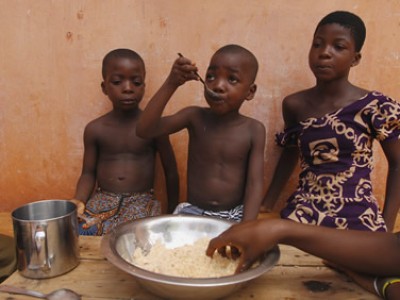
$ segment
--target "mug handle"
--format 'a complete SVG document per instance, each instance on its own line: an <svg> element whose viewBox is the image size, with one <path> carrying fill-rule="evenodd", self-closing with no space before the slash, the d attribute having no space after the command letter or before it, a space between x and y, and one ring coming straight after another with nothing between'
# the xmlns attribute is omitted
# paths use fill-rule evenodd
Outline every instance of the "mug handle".
<svg viewBox="0 0 400 300"><path fill-rule="evenodd" d="M33 238L34 244L33 251L32 255L35 256L35 259L32 259L28 266L29 270L36 270L40 269L45 270L50 270L51 267L50 262L48 255L48 251L47 230L47 224L42 224L40 225L36 225L34 231Z"/></svg>

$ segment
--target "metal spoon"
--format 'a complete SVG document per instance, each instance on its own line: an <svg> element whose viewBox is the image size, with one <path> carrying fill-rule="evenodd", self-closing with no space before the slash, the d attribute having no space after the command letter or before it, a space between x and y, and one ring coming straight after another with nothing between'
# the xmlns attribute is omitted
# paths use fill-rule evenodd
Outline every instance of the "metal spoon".
<svg viewBox="0 0 400 300"><path fill-rule="evenodd" d="M208 87L205 82L200 75L196 72L194 72L197 77L199 78L200 82L204 85L206 93L212 98L216 99L220 99L220 98L219 94L215 92ZM181 57L185 57L180 53L177 54Z"/></svg>
<svg viewBox="0 0 400 300"><path fill-rule="evenodd" d="M85 221L84 227L85 225L88 228L96 224L101 222L102 221L98 218L94 217L89 217L82 214L83 215L78 215L78 219L79 218Z"/></svg>
<svg viewBox="0 0 400 300"><path fill-rule="evenodd" d="M80 300L82 296L73 291L69 289L65 289L65 288L54 290L54 291L47 294L42 293L37 291L29 290L22 288L13 286L5 285L0 285L0 292L4 292L14 294L25 295L38 298L50 300Z"/></svg>

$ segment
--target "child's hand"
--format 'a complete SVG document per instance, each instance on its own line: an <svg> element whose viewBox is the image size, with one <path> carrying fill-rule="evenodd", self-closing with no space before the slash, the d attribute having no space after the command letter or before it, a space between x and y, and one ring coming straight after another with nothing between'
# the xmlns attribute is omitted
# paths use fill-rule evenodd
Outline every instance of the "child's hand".
<svg viewBox="0 0 400 300"><path fill-rule="evenodd" d="M77 212L78 216L83 215L85 208L85 203L79 200L75 199L71 199L68 201L70 201L76 205L77 207Z"/></svg>
<svg viewBox="0 0 400 300"><path fill-rule="evenodd" d="M167 80L170 83L176 86L179 86L183 84L187 81L194 80L198 80L198 76L194 73L198 70L195 64L191 62L188 58L182 57L178 57L180 58L176 59L173 65L170 73Z"/></svg>
<svg viewBox="0 0 400 300"><path fill-rule="evenodd" d="M250 221L237 224L234 225L220 235L210 241L209 245L206 251L207 256L212 257L216 249L221 255L232 258L239 258L239 263L236 272L237 273L244 271L250 268L254 262L256 262L264 253L272 248L276 244L272 237L268 239L263 228L263 221Z"/></svg>

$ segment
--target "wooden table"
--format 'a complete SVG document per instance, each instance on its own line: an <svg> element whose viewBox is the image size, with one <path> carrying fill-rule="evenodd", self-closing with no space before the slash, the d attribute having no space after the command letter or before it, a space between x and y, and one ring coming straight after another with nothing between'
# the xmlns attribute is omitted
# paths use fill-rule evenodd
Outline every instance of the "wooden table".
<svg viewBox="0 0 400 300"><path fill-rule="evenodd" d="M245 287L233 295L224 299L231 300L250 299L255 300L260 299L265 300L284 299L288 300L305 299L365 299L379 299L372 294L362 289L352 282L345 276L334 271L324 266L320 259L292 247L280 245L281 257L279 262L271 271L252 281ZM108 262L101 252L100 247L101 237L95 237L79 236L81 262L75 269L64 275L49 279L36 280L25 278L16 272L2 283L35 290L46 293L58 288L70 288L81 294L83 299L97 300L112 299L118 299L153 300L160 299L139 286L134 277L118 269ZM11 217L9 213L0 213L0 233L12 235L12 228ZM34 298L29 297L0 293L0 299L19 299L29 300Z"/></svg>

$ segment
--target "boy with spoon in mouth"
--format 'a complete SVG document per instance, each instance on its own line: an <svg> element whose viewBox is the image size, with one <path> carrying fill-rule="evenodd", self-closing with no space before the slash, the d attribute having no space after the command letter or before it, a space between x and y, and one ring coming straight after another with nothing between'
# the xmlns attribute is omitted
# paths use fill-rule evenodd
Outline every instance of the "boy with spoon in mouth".
<svg viewBox="0 0 400 300"><path fill-rule="evenodd" d="M167 134L172 134L184 129L188 130L189 137L187 171L187 201L179 204L173 213L214 216L236 221L256 219L263 195L263 176L265 137L265 128L262 123L239 113L240 108L244 101L249 101L253 99L257 88L255 82L258 66L257 58L248 50L238 45L226 45L218 50L212 57L206 75L205 86L219 97L212 95L205 89L204 95L209 107L190 106L182 109L173 115L162 117L163 111L178 87L188 81L200 79L197 73L197 67L187 58L180 56L174 63L170 73L161 87L151 99L140 118L137 125L137 135L147 139Z"/></svg>

